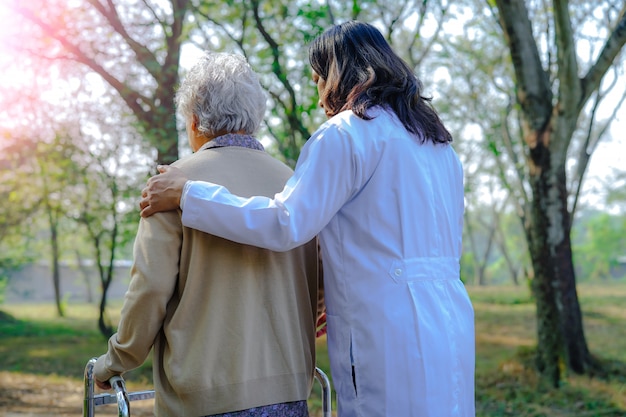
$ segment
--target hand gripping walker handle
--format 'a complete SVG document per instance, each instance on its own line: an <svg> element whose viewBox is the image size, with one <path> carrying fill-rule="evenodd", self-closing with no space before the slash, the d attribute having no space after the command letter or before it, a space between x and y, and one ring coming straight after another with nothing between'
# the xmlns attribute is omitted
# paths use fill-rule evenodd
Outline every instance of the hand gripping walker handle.
<svg viewBox="0 0 626 417"><path fill-rule="evenodd" d="M130 417L130 402L127 394L124 379L120 376L114 376L110 378L109 382L111 386L115 391L118 407L119 417Z"/></svg>
<svg viewBox="0 0 626 417"><path fill-rule="evenodd" d="M94 381L93 368L97 358L91 358L85 367L83 413L83 417L93 417L95 412L95 407L99 405L117 403L118 407L118 413L119 417L130 417L129 399L127 395L123 378L119 376L112 377L109 381L112 387L115 391L115 395L105 394L94 395Z"/></svg>

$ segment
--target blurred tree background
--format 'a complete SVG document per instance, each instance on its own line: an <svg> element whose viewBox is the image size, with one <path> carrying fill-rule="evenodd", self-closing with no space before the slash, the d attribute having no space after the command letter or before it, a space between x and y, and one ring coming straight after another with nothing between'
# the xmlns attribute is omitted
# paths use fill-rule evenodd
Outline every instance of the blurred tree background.
<svg viewBox="0 0 626 417"><path fill-rule="evenodd" d="M271 153L293 166L306 139L324 120L308 65L307 44L328 26L354 18L375 24L421 78L436 107L455 138L454 146L463 161L466 179L466 209L462 277L467 285L511 284L532 287L537 309L537 365L549 385L559 386L562 365L577 373L593 373L598 366L587 348L575 283L626 279L626 172L622 163L591 160L594 152L603 146L625 154L615 123L625 126L626 70L623 46L626 41L626 4L621 0L455 0L268 1L248 0L209 1L191 0L5 0L0 6L0 15L7 24L0 31L0 70L3 74L0 101L0 297L11 273L27 263L47 261L59 316L64 314L65 296L60 261L82 266L87 259L97 266L100 330L105 336L114 331L105 313L115 260L130 259L130 248L139 218L137 207L140 190L157 163L169 163L189 153L183 124L176 118L173 100L178 83L201 49L242 53L259 74L268 98L268 112L259 136Z"/></svg>

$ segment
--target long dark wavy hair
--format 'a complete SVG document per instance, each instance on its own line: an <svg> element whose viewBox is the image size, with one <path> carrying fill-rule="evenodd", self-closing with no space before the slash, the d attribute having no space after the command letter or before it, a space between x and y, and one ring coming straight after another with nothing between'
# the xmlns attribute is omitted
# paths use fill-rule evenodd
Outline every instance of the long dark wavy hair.
<svg viewBox="0 0 626 417"><path fill-rule="evenodd" d="M392 109L406 128L423 142L430 140L435 143L448 143L452 141L452 137L441 121L431 103L431 98L422 95L423 85L411 69L392 49L381 33L372 25L357 21L349 21L327 29L312 42L309 51L309 59L311 67L326 83L323 100L325 104L325 109L331 117L344 110L352 110L358 117L368 120L367 110L374 106L384 106Z"/></svg>

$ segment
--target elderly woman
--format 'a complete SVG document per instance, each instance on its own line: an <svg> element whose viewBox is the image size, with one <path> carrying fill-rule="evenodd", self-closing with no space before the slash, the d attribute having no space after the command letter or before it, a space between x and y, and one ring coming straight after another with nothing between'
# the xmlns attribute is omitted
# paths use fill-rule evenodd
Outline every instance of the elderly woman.
<svg viewBox="0 0 626 417"><path fill-rule="evenodd" d="M314 350L318 263L316 239L285 252L276 252L238 243L184 227L180 211L169 211L141 220L135 243L131 283L125 298L118 330L109 340L108 352L96 361L94 373L98 386L107 390L109 378L142 365L152 347L156 416L308 416L306 400L310 394L315 362ZM177 109L186 122L187 132L193 154L174 163L189 178L225 184L239 194L272 196L281 190L293 171L269 155L252 135L258 128L265 112L265 97L256 75L241 56L229 54L206 53L187 75L176 96Z"/></svg>

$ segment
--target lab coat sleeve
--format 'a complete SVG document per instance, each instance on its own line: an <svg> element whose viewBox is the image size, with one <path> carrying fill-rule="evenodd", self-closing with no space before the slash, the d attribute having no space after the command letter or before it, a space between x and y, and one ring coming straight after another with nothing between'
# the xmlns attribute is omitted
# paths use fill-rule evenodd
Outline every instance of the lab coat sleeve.
<svg viewBox="0 0 626 417"><path fill-rule="evenodd" d="M184 200L182 221L185 226L241 243L279 251L286 251L309 241L322 230L339 210L358 190L359 159L355 153L352 138L337 125L324 125L309 140L303 149L293 175L287 182L283 190L272 198L258 196L244 198L233 195L223 186L206 182L195 181L190 184Z"/></svg>

